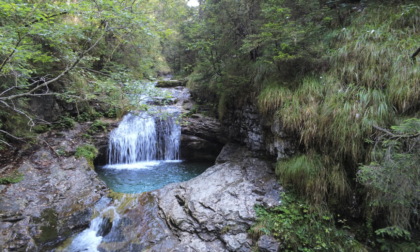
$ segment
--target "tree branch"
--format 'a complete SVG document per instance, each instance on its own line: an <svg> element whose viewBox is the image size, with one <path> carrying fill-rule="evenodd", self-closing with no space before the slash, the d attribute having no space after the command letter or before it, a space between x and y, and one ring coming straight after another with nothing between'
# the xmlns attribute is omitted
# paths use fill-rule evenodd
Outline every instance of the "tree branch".
<svg viewBox="0 0 420 252"><path fill-rule="evenodd" d="M24 141L20 138L15 136L8 132L3 130L0 130L0 133L2 133L12 138L20 141L24 142L26 141Z"/></svg>
<svg viewBox="0 0 420 252"><path fill-rule="evenodd" d="M414 138L420 136L420 133L411 135L397 135L388 130L375 125L373 125L374 128L385 133L393 138Z"/></svg>
<svg viewBox="0 0 420 252"><path fill-rule="evenodd" d="M25 36L20 37L11 53L10 53L2 63L0 66L0 72L2 71L4 67L10 60L13 56L17 50L17 48L21 43L23 40L23 38L27 35L23 35Z"/></svg>
<svg viewBox="0 0 420 252"><path fill-rule="evenodd" d="M0 97L0 101L6 101L28 96L30 96L36 91L44 87L46 87L50 84L58 80L68 73L73 69L74 69L84 56L94 48L104 36L106 33L106 28L107 30L108 23L106 22L104 29L104 31L98 39L87 49L80 53L77 59L68 67L58 75L54 78L50 80L45 82L42 84L35 87L29 91L24 93L13 95L12 95L5 97Z"/></svg>
<svg viewBox="0 0 420 252"><path fill-rule="evenodd" d="M420 47L411 55L410 59L411 58L413 62L416 62L416 57L420 52Z"/></svg>

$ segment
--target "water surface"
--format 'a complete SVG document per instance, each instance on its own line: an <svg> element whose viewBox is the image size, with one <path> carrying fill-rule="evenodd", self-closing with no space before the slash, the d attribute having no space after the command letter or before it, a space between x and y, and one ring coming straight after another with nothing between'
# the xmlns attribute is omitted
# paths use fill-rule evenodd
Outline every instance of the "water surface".
<svg viewBox="0 0 420 252"><path fill-rule="evenodd" d="M109 188L116 192L125 193L140 193L155 190L163 187L168 184L180 182L188 180L197 176L204 172L207 168L213 165L213 163L207 162L193 162L171 161L150 161L127 164L109 165L95 168L100 178L105 181Z"/></svg>

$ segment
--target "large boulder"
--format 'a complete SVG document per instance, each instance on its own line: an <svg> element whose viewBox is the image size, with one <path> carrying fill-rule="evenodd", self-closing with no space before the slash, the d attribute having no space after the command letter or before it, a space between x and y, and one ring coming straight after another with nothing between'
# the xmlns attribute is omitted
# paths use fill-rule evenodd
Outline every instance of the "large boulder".
<svg viewBox="0 0 420 252"><path fill-rule="evenodd" d="M248 235L248 230L256 221L255 205L274 206L278 204L281 188L276 182L271 163L258 158L244 148L234 145L229 145L222 150L224 159L219 159L219 163L209 168L201 175L188 181L176 184L171 184L159 190L149 193L144 193L134 199L122 201L123 207L118 210L124 214L118 225L114 227L110 234L104 237L103 241L99 248L102 252L121 251L198 251L202 252L211 251L252 251L252 247L256 246L256 242Z"/></svg>
<svg viewBox="0 0 420 252"><path fill-rule="evenodd" d="M73 155L78 145L82 143L81 136L85 129L78 124L75 129L66 132L46 133L40 137L38 145L24 153L26 159L3 169L14 169L23 176L23 180L17 183L8 185L0 185L0 234L0 251L47 251L66 238L89 225L92 215L93 205L105 194L106 188L105 184L97 178L97 175L85 158L76 159Z"/></svg>
<svg viewBox="0 0 420 252"><path fill-rule="evenodd" d="M223 131L221 125L217 119L199 114L193 114L184 118L183 121L181 131L181 155L183 160L205 160L214 161L227 141Z"/></svg>

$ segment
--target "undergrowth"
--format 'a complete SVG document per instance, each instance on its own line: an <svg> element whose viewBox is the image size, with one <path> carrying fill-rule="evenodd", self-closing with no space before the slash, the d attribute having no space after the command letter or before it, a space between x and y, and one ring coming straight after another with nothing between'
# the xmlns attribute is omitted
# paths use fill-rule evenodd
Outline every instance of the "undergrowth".
<svg viewBox="0 0 420 252"><path fill-rule="evenodd" d="M321 208L315 208L291 194L287 193L282 195L281 205L267 209L260 206L256 207L258 221L250 230L251 235L255 238L265 234L272 236L281 242L281 251L303 251L307 252L318 251L350 251L359 252L368 251L364 246L355 240L353 235L348 231L347 220L338 216L334 217L331 213ZM340 224L342 228L336 228L336 223Z"/></svg>
<svg viewBox="0 0 420 252"><path fill-rule="evenodd" d="M373 238L376 248L382 251L415 251L416 245L408 239L410 232L419 229L418 186L418 154L413 146L418 146L418 131L411 132L400 130L409 124L401 122L405 119L418 120L418 110L420 106L420 67L409 56L418 48L420 39L420 6L416 4L370 4L365 10L353 14L351 25L329 32L319 43L326 56L328 68L294 80L289 83L281 80L265 82L258 97L258 105L261 112L267 116L271 115L280 119L286 131L298 136L301 144L301 154L290 159L281 161L277 165L276 172L283 184L291 186L296 193L315 206L334 203L347 199L352 190L354 194L355 177L363 189L364 204L360 208L364 211L366 226L374 225L369 235ZM284 210L271 210L279 215L272 221L283 222Z"/></svg>
<svg viewBox="0 0 420 252"><path fill-rule="evenodd" d="M82 145L78 147L77 147L75 155L76 158L80 158L82 157L86 158L86 159L91 167L93 167L93 162L97 155L98 155L98 151L96 147L92 145L86 144L87 145Z"/></svg>
<svg viewBox="0 0 420 252"><path fill-rule="evenodd" d="M17 183L23 180L24 176L25 175L16 172L14 173L6 176L0 177L0 184L10 184Z"/></svg>

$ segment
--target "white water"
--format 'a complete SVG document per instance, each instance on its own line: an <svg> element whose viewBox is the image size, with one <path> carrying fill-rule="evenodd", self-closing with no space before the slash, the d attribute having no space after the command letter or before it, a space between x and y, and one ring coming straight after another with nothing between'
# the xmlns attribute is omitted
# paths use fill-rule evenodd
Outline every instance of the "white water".
<svg viewBox="0 0 420 252"><path fill-rule="evenodd" d="M107 198L103 198L95 205L95 209L99 212L99 216L93 219L90 224L90 227L79 234L75 237L68 248L63 251L70 252L99 252L97 248L102 241L103 237L98 234L102 227L107 224L108 218L112 217L112 227L114 227L119 223L120 217L116 210L115 206L108 206L112 199Z"/></svg>
<svg viewBox="0 0 420 252"><path fill-rule="evenodd" d="M180 125L176 122L173 115L169 116L154 117L144 112L137 115L130 113L126 115L120 123L118 127L111 132L109 141L108 160L109 165L105 168L124 168L135 167L136 162L140 164L139 168L148 168L150 161L165 160L179 160L179 148L181 129ZM142 164L145 160L147 162Z"/></svg>

